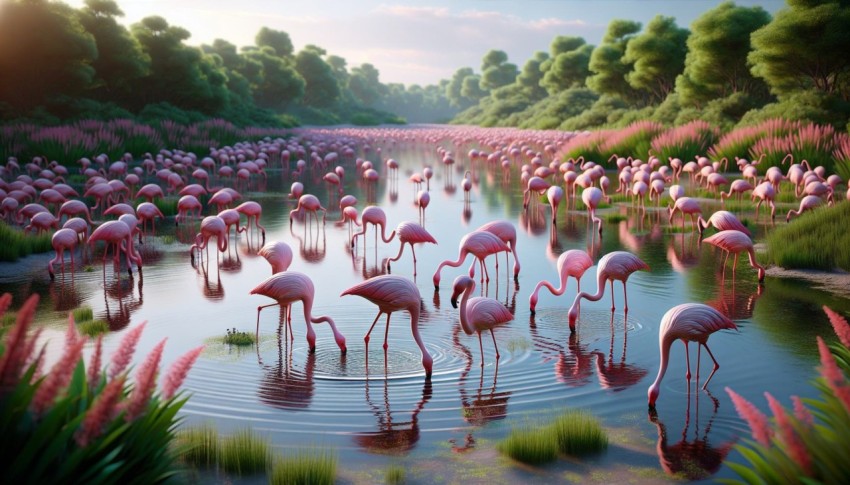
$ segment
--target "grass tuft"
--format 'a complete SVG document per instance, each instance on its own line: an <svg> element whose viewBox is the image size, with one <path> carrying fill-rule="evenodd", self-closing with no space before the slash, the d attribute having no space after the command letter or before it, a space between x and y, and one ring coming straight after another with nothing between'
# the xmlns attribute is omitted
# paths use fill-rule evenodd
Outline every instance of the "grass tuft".
<svg viewBox="0 0 850 485"><path fill-rule="evenodd" d="M224 471L240 475L264 472L269 466L272 458L271 447L269 440L256 434L250 429L236 431L232 436L222 439L219 450L219 465Z"/></svg>
<svg viewBox="0 0 850 485"><path fill-rule="evenodd" d="M402 466L398 465L390 465L385 472L385 483L388 485L399 485L405 483L406 479L405 474L405 470Z"/></svg>
<svg viewBox="0 0 850 485"><path fill-rule="evenodd" d="M300 451L296 456L281 458L275 461L269 477L269 483L276 485L291 484L330 485L334 483L338 461L335 454L327 451L311 452Z"/></svg>
<svg viewBox="0 0 850 485"><path fill-rule="evenodd" d="M23 231L11 227L4 222L0 221L0 241L4 242L0 246L0 261L11 262L15 261L30 254L47 252L52 250L52 234L44 233L39 235L29 234L24 234Z"/></svg>
<svg viewBox="0 0 850 485"><path fill-rule="evenodd" d="M238 331L234 328L232 329L227 329L226 334L223 338L223 343L228 345L245 346L254 345L256 342L256 338L255 334L251 334L250 332Z"/></svg>
<svg viewBox="0 0 850 485"><path fill-rule="evenodd" d="M846 228L846 221L850 219L850 202L841 202L832 207L822 207L806 213L792 220L790 224L780 226L768 234L766 240L768 261L784 268L820 269L829 271L839 268L850 271L850 235Z"/></svg>
<svg viewBox="0 0 850 485"><path fill-rule="evenodd" d="M91 337L95 337L101 334L107 333L109 330L108 322L101 320L86 320L79 322L76 326L78 331L82 334Z"/></svg>
<svg viewBox="0 0 850 485"><path fill-rule="evenodd" d="M520 427L513 429L507 438L498 443L497 449L504 454L520 462L533 465L537 465L551 462L557 457L558 445L556 437L549 429L536 427L527 423Z"/></svg>
<svg viewBox="0 0 850 485"><path fill-rule="evenodd" d="M93 310L89 307L80 307L73 310L72 313L75 322L82 322L86 321L93 320L94 316L93 315Z"/></svg>
<svg viewBox="0 0 850 485"><path fill-rule="evenodd" d="M622 214L617 214L611 213L613 214L605 214L604 219L607 223L612 224L621 222L627 220L627 216Z"/></svg>
<svg viewBox="0 0 850 485"><path fill-rule="evenodd" d="M217 429L213 426L207 424L202 426L187 428L178 432L178 440L183 449L181 455L183 461L191 465L212 467L217 463L219 451L219 437Z"/></svg>
<svg viewBox="0 0 850 485"><path fill-rule="evenodd" d="M579 410L574 410L566 413L557 418L550 426L556 435L559 450L565 454L577 456L599 452L605 450L608 444L608 439L607 435L597 419L589 413Z"/></svg>

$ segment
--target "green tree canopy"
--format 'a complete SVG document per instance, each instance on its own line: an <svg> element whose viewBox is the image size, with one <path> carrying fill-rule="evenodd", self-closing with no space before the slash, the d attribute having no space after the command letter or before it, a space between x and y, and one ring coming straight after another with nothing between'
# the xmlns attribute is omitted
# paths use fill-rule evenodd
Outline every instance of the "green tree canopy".
<svg viewBox="0 0 850 485"><path fill-rule="evenodd" d="M674 89L676 77L683 72L689 31L676 25L674 18L658 15L648 23L644 32L632 38L627 44L626 51L622 61L634 64L634 69L627 74L627 79L632 88L648 91L651 102L660 103Z"/></svg>
<svg viewBox="0 0 850 485"><path fill-rule="evenodd" d="M525 64L522 70L516 79L516 83L522 88L528 98L534 101L542 99L546 96L547 92L541 85L541 81L543 78L543 73L540 66L549 59L549 54L542 51L537 51Z"/></svg>
<svg viewBox="0 0 850 485"><path fill-rule="evenodd" d="M360 66L352 68L349 80L348 86L357 101L363 105L371 108L387 90L379 81L379 71L371 64L365 63Z"/></svg>
<svg viewBox="0 0 850 485"><path fill-rule="evenodd" d="M559 53L551 62L550 66L543 76L541 84L551 95L571 88L584 87L586 79L590 73L588 66L593 49L593 45L582 44L574 50Z"/></svg>
<svg viewBox="0 0 850 485"><path fill-rule="evenodd" d="M302 103L308 106L320 108L326 108L334 105L340 97L340 89L332 67L323 60L320 53L325 51L315 46L307 46L295 56L295 68L306 83Z"/></svg>
<svg viewBox="0 0 850 485"><path fill-rule="evenodd" d="M641 30L641 23L625 20L615 19L609 25L601 44L593 50L588 66L591 74L586 81L587 86L599 94L615 96L625 101L634 101L640 97L637 92L626 80L628 74L633 68L632 64L623 60L628 42Z"/></svg>
<svg viewBox="0 0 850 485"><path fill-rule="evenodd" d="M446 85L445 95L452 106L462 110L470 107L476 104L480 98L487 94L481 90L477 85L475 91L467 89L467 94L473 94L475 97L470 97L463 94L463 89L467 78L473 78L476 84L480 81L471 67L458 68Z"/></svg>
<svg viewBox="0 0 850 485"><path fill-rule="evenodd" d="M278 57L291 57L294 51L292 42L288 33L281 31L272 30L266 27L262 27L255 37L255 44L259 47L267 46L272 48Z"/></svg>
<svg viewBox="0 0 850 485"><path fill-rule="evenodd" d="M506 53L499 50L491 50L486 54L482 60L482 72L480 82L480 87L484 90L491 90L511 84L515 81L518 74L517 65L507 62L508 58Z"/></svg>
<svg viewBox="0 0 850 485"><path fill-rule="evenodd" d="M285 109L293 102L301 98L305 91L305 81L294 68L290 60L278 56L277 51L267 46L246 52L245 56L248 61L245 67L251 67L251 85L255 102L258 107L281 111ZM254 71L255 66L261 67L259 72Z"/></svg>

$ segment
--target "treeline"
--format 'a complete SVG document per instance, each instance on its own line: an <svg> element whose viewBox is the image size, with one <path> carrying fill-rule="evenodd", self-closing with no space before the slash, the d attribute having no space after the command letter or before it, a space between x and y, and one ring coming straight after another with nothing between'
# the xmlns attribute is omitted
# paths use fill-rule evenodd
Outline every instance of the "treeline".
<svg viewBox="0 0 850 485"><path fill-rule="evenodd" d="M726 130L738 125L751 125L767 119L780 118L811 121L846 130L850 114L850 1L787 0L787 6L773 17L761 7L742 7L726 1L693 21L690 31L677 25L674 18L658 15L645 26L630 20L612 20L600 45L589 45L582 37L558 36L552 42L548 52L538 52L520 68L509 62L506 53L495 50L485 54L478 74L469 67L458 69L448 84L446 93L452 106L465 110L454 119L455 123L488 126L512 126L524 128L578 130L624 127L637 120L649 120L679 126L700 118Z"/></svg>
<svg viewBox="0 0 850 485"><path fill-rule="evenodd" d="M408 86L380 83L378 70L370 64L349 67L345 58L330 54L320 47L309 44L296 53L288 33L263 27L255 36L255 45L240 48L221 38L200 48L186 45L190 32L155 15L127 28L117 21L124 14L114 0L87 0L79 10L62 3L43 0L13 0L0 3L0 122L22 121L49 124L78 119L107 119L126 118L148 123L166 119L187 124L210 118L222 118L241 126L290 126L298 124L324 124L351 123L365 125L411 121L449 120L458 110L449 105L442 86Z"/></svg>

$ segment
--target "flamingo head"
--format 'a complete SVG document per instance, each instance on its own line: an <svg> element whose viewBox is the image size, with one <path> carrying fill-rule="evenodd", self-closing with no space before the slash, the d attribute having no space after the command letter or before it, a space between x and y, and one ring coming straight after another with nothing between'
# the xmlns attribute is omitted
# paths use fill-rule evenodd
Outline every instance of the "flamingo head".
<svg viewBox="0 0 850 485"><path fill-rule="evenodd" d="M533 293L530 297L529 299L530 309L531 314L533 315L535 314L536 306L538 301L538 297L537 293Z"/></svg>
<svg viewBox="0 0 850 485"><path fill-rule="evenodd" d="M575 331L576 322L578 317L578 307L575 305L570 308L568 315L571 333Z"/></svg>
<svg viewBox="0 0 850 485"><path fill-rule="evenodd" d="M466 291L474 291L475 283L473 279L469 277L464 275L460 275L454 280L453 287L453 292L450 300L453 308L458 308L458 297Z"/></svg>
<svg viewBox="0 0 850 485"><path fill-rule="evenodd" d="M345 338L342 334L338 332L334 332L334 337L337 344L342 354L345 355L347 351L346 343L346 339Z"/></svg>
<svg viewBox="0 0 850 485"><path fill-rule="evenodd" d="M650 410L655 410L655 403L660 393L660 389L657 384L653 384L648 390L648 406Z"/></svg>

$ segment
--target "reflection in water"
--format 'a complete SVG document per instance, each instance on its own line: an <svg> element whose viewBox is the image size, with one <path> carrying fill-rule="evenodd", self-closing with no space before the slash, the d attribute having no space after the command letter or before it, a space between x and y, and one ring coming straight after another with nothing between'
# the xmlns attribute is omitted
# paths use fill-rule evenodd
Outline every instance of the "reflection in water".
<svg viewBox="0 0 850 485"><path fill-rule="evenodd" d="M542 360L545 364L555 359L554 373L558 381L570 387L580 387L590 383L595 359L593 353L588 351L587 346L580 345L579 330L570 333L567 348L569 354L565 353L563 347L554 339L540 335L537 330L534 315L531 314L529 324L530 331L534 345L544 355Z"/></svg>
<svg viewBox="0 0 850 485"><path fill-rule="evenodd" d="M374 404L370 396L370 385L367 378L365 390L366 400L374 415L377 419L378 430L373 432L361 433L354 436L354 441L367 452L382 454L401 455L409 453L420 439L420 432L418 416L426 404L431 398L433 393L431 380L426 380L423 387L421 398L416 405L408 421L393 421L389 398L388 379L383 379L383 390L384 404L383 408Z"/></svg>
<svg viewBox="0 0 850 485"><path fill-rule="evenodd" d="M591 352L596 358L597 375L601 386L616 392L621 391L639 382L647 373L647 369L626 362L626 355L628 332L627 316L624 316L623 326L627 330L623 332L624 337L622 355L619 363L614 363L614 314L612 311L611 316L611 345L609 351L608 360L606 364L604 353L597 351Z"/></svg>
<svg viewBox="0 0 850 485"><path fill-rule="evenodd" d="M282 321L277 333L277 346L278 352L276 365L265 365L263 361L257 344L257 353L258 363L264 371L258 390L260 401L270 406L283 409L307 409L311 404L315 388L314 381L314 375L316 356L315 352L308 352L303 370L295 367L292 361L292 347L282 330L283 324ZM284 312L280 312L283 320Z"/></svg>
<svg viewBox="0 0 850 485"><path fill-rule="evenodd" d="M119 277L111 279L108 283L104 272L103 286L104 290L105 320L108 322L110 330L114 331L125 328L130 323L131 313L141 307L143 303L143 278L140 272L137 279L132 276L128 278ZM138 299L134 295L136 279L138 281ZM110 300L112 303L112 308L110 308Z"/></svg>
<svg viewBox="0 0 850 485"><path fill-rule="evenodd" d="M667 258L670 263L673 270L680 273L686 273L688 269L695 267L699 264L699 239L693 234L673 234L667 250Z"/></svg>
<svg viewBox="0 0 850 485"><path fill-rule="evenodd" d="M50 298L54 303L54 311L67 312L77 308L81 305L83 300L75 284L74 277L67 280L63 278L55 281L51 281L49 286Z"/></svg>
<svg viewBox="0 0 850 485"><path fill-rule="evenodd" d="M765 287L761 284L755 284L755 289L747 291L746 288L752 286L749 282L742 284L746 287L736 292L736 283L734 277L732 279L728 289L725 277L721 276L718 286L719 292L715 298L705 303L714 308L732 320L743 320L752 318L755 308L756 301L760 298Z"/></svg>
<svg viewBox="0 0 850 485"><path fill-rule="evenodd" d="M216 277L214 281L211 281L208 264L198 263L195 268L197 273L195 274L203 280L198 282L202 289L202 293L206 299L213 301L219 301L224 299L225 295L225 291L221 281L221 277L220 270L221 268L218 264L215 269Z"/></svg>
<svg viewBox="0 0 850 485"><path fill-rule="evenodd" d="M712 446L708 437L720 403L706 389L705 394L710 398L713 405L713 412L700 437L699 412L699 401L701 392L697 391L696 397L695 426L693 439L689 441L687 436L690 423L690 408L691 394L688 390L685 424L679 441L674 444L668 444L667 430L663 422L659 419L656 411L650 411L648 418L650 422L656 425L658 432L658 440L656 448L661 466L669 475L682 476L690 480L699 480L709 478L719 470L724 460L734 445L734 441L728 442L716 447Z"/></svg>
<svg viewBox="0 0 850 485"><path fill-rule="evenodd" d="M290 233L293 238L298 241L299 253L302 260L309 263L319 263L325 259L327 248L325 226L317 224L316 233L314 234L310 223L302 225L304 228L302 236L297 235L290 225Z"/></svg>

